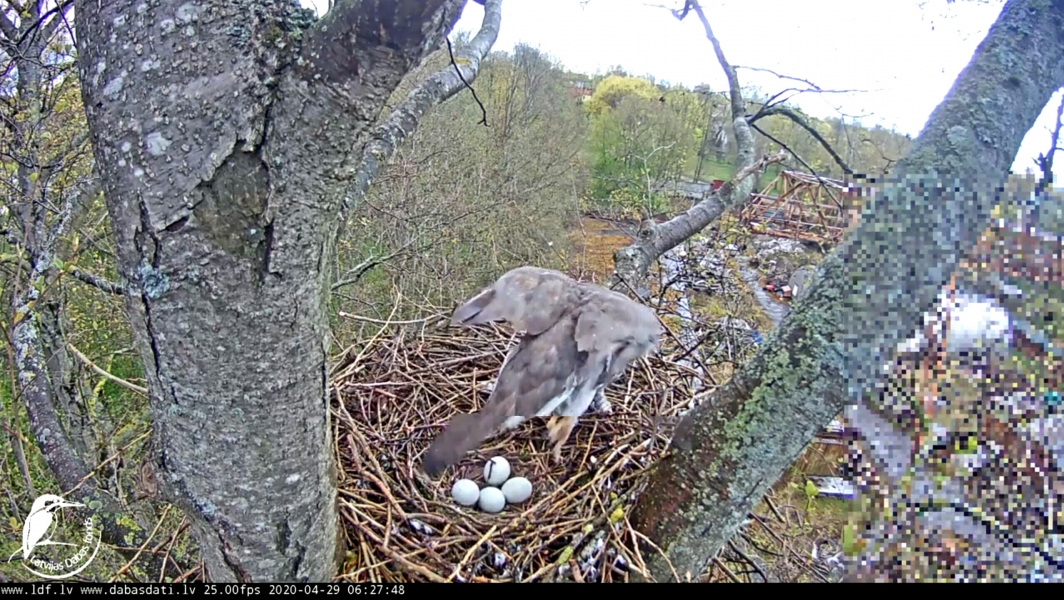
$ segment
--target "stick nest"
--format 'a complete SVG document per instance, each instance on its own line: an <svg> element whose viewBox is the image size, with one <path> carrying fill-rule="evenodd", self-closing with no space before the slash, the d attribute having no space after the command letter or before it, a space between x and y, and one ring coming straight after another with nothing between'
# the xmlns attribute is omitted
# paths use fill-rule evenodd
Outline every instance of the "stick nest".
<svg viewBox="0 0 1064 600"><path fill-rule="evenodd" d="M421 469L421 454L452 416L477 410L486 400L507 352L517 342L512 331L497 325L453 329L442 316L425 321L418 330L382 331L359 350L349 348L333 379L336 452L340 465L340 507L349 549L342 576L345 580L382 582L435 581L535 581L539 580L626 581L633 570L645 572L644 553L658 551L629 523L628 514L652 464L663 455L679 416L708 391L696 393L698 373L679 362L682 353L665 341L658 353L635 363L605 391L612 412L584 415L563 449L561 465L552 462L544 419L530 419L515 430L491 436L479 449L434 482ZM482 468L491 456L503 456L510 462L512 476L526 476L533 484L532 498L493 515L455 504L449 489L458 478L471 478L483 487Z"/></svg>

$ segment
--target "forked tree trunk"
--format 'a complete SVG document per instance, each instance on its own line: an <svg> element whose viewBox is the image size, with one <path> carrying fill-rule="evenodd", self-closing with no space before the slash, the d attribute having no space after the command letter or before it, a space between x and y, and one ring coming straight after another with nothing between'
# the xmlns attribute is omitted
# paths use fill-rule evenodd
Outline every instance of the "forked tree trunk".
<svg viewBox="0 0 1064 600"><path fill-rule="evenodd" d="M691 10L696 14L714 51L717 61L725 73L729 86L729 104L737 148L734 178L684 212L661 224L656 224L651 220L644 221L634 243L614 252L614 288L620 283L635 290L642 296L646 293L646 280L650 267L663 255L720 218L727 211L743 203L754 189L761 171L768 162L782 160L784 156L755 160L755 139L746 118L746 103L743 98L736 70L729 63L700 5L696 2L689 0L679 12L674 13L681 21Z"/></svg>
<svg viewBox="0 0 1064 600"><path fill-rule="evenodd" d="M330 438L326 342L327 263L332 259L340 202L353 183L370 128L387 98L410 68L439 44L458 18L464 0L342 0L319 22L293 0L208 2L203 0L77 0L76 17L83 96L118 252L119 271L129 291L126 304L151 391L154 465L162 491L188 515L212 581L325 581L335 576L340 549L335 474Z"/></svg>
<svg viewBox="0 0 1064 600"><path fill-rule="evenodd" d="M674 435L672 452L656 467L631 519L669 558L648 549L650 575L660 581L698 577L715 554L733 536L750 511L824 425L867 390L902 338L912 331L990 219L990 211L1023 138L1057 88L1064 82L1064 3L1060 0L1010 0L941 105L937 109L883 191L867 208L857 228L816 269L807 292L755 356L730 382L685 417Z"/></svg>

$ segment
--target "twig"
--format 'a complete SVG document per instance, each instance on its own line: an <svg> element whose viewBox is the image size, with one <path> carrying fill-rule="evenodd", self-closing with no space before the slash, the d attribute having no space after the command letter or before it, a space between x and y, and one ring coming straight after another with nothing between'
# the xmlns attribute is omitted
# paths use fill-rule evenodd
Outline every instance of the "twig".
<svg viewBox="0 0 1064 600"><path fill-rule="evenodd" d="M488 127L486 109L478 97L474 88L469 83L462 74L455 60L451 43L449 38L445 38L446 43L451 64L454 68L456 73L461 80L465 87L469 89L473 98L480 108L482 112L482 119L476 124Z"/></svg>
<svg viewBox="0 0 1064 600"><path fill-rule="evenodd" d="M714 557L713 561L716 566L725 574L728 579L735 583L743 583L724 563L719 557Z"/></svg>
<svg viewBox="0 0 1064 600"><path fill-rule="evenodd" d="M167 505L164 509L162 514L158 520L150 535L144 541L132 558L127 562L110 578L109 583L113 583L132 566L144 551L155 536L169 513L172 507L171 505Z"/></svg>
<svg viewBox="0 0 1064 600"><path fill-rule="evenodd" d="M149 393L147 389L141 386L131 383L108 372L97 365L90 359L82 353L72 344L67 343L68 347L75 356L98 374L122 387L141 394L147 396Z"/></svg>

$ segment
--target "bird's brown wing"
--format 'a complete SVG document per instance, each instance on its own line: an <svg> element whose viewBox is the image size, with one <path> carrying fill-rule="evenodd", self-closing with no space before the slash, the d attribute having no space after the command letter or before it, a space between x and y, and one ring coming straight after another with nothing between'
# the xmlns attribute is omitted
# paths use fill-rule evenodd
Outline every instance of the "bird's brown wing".
<svg viewBox="0 0 1064 600"><path fill-rule="evenodd" d="M498 320L506 320L517 330L522 330L531 335L540 335L555 324L562 315L571 310L579 300L580 289L576 281L557 271L532 267L519 267L506 273L492 285L456 309L452 316L452 325L476 325Z"/></svg>
<svg viewBox="0 0 1064 600"><path fill-rule="evenodd" d="M577 352L573 337L574 317L567 316L539 336L528 336L522 339L516 350L508 359L498 377L491 395L483 408L476 413L456 415L429 447L423 458L423 466L428 476L437 477L448 467L461 460L465 453L474 449L508 418L514 416L533 417L551 400L558 397L574 384L575 375L581 367L586 354Z"/></svg>

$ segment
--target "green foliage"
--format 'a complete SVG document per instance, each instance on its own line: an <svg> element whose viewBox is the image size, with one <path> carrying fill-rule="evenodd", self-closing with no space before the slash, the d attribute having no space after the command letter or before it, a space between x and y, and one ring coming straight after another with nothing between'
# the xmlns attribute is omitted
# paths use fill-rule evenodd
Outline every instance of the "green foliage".
<svg viewBox="0 0 1064 600"><path fill-rule="evenodd" d="M614 76L603 79L587 105L591 118L587 145L590 158L592 179L588 191L591 198L599 203L629 211L637 207L648 216L659 212L668 205L657 193L657 182L673 180L685 174L697 148L708 103L698 101L694 94L683 90L662 91L645 80Z"/></svg>
<svg viewBox="0 0 1064 600"><path fill-rule="evenodd" d="M723 95L709 92L703 87L696 93L680 87L666 88L647 79L618 74L601 78L586 106L590 119L586 149L592 178L587 191L592 203L602 208L615 208L628 213L638 209L646 217L665 204L655 197L656 183L691 178L706 181L716 179L729 180L733 175L734 146L729 104ZM910 140L880 127L869 129L837 119L818 119L806 116L794 109L834 150L853 171L865 174L882 173L907 151ZM804 128L785 116L774 115L758 120L757 126L768 135L754 134L758 154L778 152L784 145L799 157L783 165L773 165L757 185L762 189L782 169L814 170L824 176L840 178L844 172L829 151ZM759 102L748 102L747 114L754 114L760 107ZM749 98L758 95L747 90Z"/></svg>
<svg viewBox="0 0 1064 600"><path fill-rule="evenodd" d="M621 75L611 75L600 81L587 104L587 110L593 115L599 115L611 109L616 109L621 101L629 97L634 97L649 101L655 100L661 96L661 91L651 82L642 78L629 77Z"/></svg>
<svg viewBox="0 0 1064 600"><path fill-rule="evenodd" d="M580 195L586 186L587 169L583 154L588 119L581 103L569 93L573 77L537 49L519 44L512 53L493 53L484 61L474 87L486 113L487 127L479 123L483 110L471 94L462 93L425 115L417 132L401 147L371 189L365 203L352 215L338 246L337 279L370 257L391 257L365 275L359 283L336 290L333 308L382 320L389 316L398 290L406 300L395 318L417 318L425 307L447 307L470 295L505 270L525 263L566 269L570 250L568 229L578 216ZM374 325L339 318L337 334L342 342L351 342L375 332ZM400 97L424 77L447 64L445 50L429 59L427 67L409 76L395 96Z"/></svg>

